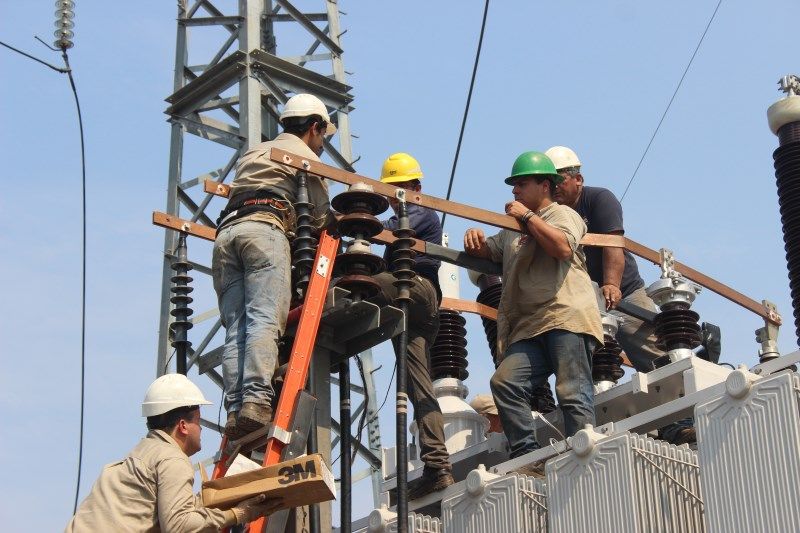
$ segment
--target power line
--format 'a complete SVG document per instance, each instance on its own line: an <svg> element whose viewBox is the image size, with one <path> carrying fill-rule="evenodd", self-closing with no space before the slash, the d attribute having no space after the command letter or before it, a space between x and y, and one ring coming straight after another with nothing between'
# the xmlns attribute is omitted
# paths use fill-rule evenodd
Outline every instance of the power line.
<svg viewBox="0 0 800 533"><path fill-rule="evenodd" d="M80 488L83 450L85 391L85 356L86 322L86 215L86 177L85 144L82 115L76 88L66 49L63 49L62 55L65 63L66 69L76 105L79 125L81 152L82 182L82 262L81 315L81 358L80 371L81 375L80 396L80 423L79 450L76 487L73 514L76 513Z"/></svg>
<svg viewBox="0 0 800 533"><path fill-rule="evenodd" d="M677 86L670 99L640 159L619 201L623 201L644 160L674 100L690 68L721 5L722 0L719 0L707 24L689 61L685 68Z"/></svg>
<svg viewBox="0 0 800 533"><path fill-rule="evenodd" d="M482 20L479 38L469 89L456 149L447 191L446 198L449 201L451 192L465 128L471 101L482 45L489 6L489 0L486 0ZM443 227L444 225L447 213L443 213L441 223Z"/></svg>

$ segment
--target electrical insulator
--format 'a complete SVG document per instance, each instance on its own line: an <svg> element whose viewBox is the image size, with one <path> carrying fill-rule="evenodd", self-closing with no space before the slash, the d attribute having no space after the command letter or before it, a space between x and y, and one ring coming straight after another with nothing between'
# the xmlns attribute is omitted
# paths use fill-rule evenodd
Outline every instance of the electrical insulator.
<svg viewBox="0 0 800 533"><path fill-rule="evenodd" d="M74 37L74 33L72 30L74 27L73 19L75 14L74 11L75 4L74 0L58 0L54 3L56 8L55 15L56 19L55 23L56 31L53 33L56 39L53 43L55 47L64 50L71 48L75 45L72 40Z"/></svg>

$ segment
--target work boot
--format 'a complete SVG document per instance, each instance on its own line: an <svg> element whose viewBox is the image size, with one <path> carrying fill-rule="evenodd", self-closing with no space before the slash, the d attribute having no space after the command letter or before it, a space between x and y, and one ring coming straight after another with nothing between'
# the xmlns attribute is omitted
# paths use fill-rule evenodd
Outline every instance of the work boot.
<svg viewBox="0 0 800 533"><path fill-rule="evenodd" d="M238 438L238 434L237 421L238 411L230 411L227 415L227 419L224 430L224 435L228 437L229 440L235 440Z"/></svg>
<svg viewBox="0 0 800 533"><path fill-rule="evenodd" d="M452 477L451 470L447 468L435 469L429 469L426 465L423 470L423 474L413 489L409 491L408 496L409 500L413 500L418 499L428 494L442 490L454 483L454 478Z"/></svg>
<svg viewBox="0 0 800 533"><path fill-rule="evenodd" d="M546 477L545 472L545 461L539 461L534 463L527 465L514 470L513 472L523 475L542 479Z"/></svg>
<svg viewBox="0 0 800 533"><path fill-rule="evenodd" d="M269 405L263 405L250 402L245 402L238 416L237 424L236 425L240 435L243 436L249 433L257 430L271 423L273 414L272 409Z"/></svg>

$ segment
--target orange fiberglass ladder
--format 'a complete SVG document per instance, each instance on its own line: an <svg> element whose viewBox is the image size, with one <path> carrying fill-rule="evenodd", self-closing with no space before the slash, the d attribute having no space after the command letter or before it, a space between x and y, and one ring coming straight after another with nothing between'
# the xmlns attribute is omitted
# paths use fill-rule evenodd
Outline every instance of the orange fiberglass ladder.
<svg viewBox="0 0 800 533"><path fill-rule="evenodd" d="M332 275L334 263L340 240L331 236L324 230L320 236L316 257L311 272L304 300L283 386L279 397L276 411L271 425L264 455L263 466L274 465L281 461L283 452L290 439L298 401L304 392L321 317ZM228 438L223 436L219 457L213 471L212 479L223 478L238 450L228 450ZM266 518L263 517L249 524L248 532L253 533L260 533L265 530Z"/></svg>

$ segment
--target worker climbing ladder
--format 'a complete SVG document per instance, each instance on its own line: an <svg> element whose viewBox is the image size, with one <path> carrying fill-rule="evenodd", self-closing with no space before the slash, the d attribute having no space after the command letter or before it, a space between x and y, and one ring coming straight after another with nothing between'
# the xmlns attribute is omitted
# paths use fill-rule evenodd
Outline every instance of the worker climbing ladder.
<svg viewBox="0 0 800 533"><path fill-rule="evenodd" d="M215 466L212 477L216 479L225 475L233 457L242 449L242 445L248 445L248 449L265 434L267 438L263 466L275 465L284 458L282 453L290 443L296 430L295 426L301 426L308 431L310 424L310 417L306 421L296 420L300 405L305 401L303 396L320 321L328 290L339 241L326 232L322 232L313 266L309 274L309 279L284 382L278 401L276 412L271 425L236 441L230 447L227 437L223 438L220 454ZM266 519L262 518L250 524L249 531L255 532L263 531ZM306 409L304 415L310 416L310 412Z"/></svg>

